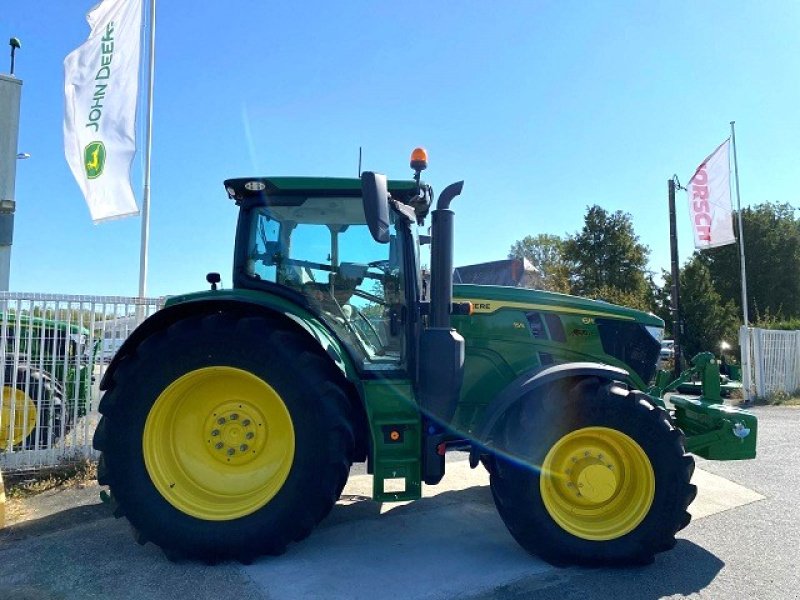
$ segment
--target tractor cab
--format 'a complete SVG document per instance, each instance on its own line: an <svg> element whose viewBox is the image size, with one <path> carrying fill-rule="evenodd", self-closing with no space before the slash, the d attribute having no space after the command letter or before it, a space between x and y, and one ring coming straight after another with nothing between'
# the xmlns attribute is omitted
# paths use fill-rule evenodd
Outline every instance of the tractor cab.
<svg viewBox="0 0 800 600"><path fill-rule="evenodd" d="M234 287L273 292L302 305L326 323L344 343L354 361L364 370L396 368L406 363L407 351L403 325L405 315L419 288L416 229L408 210L389 209L386 243L376 243L369 227L360 179L266 177L233 179L225 182L227 193L240 207L234 263ZM415 181L391 181L387 186L399 207L417 197L419 187Z"/></svg>

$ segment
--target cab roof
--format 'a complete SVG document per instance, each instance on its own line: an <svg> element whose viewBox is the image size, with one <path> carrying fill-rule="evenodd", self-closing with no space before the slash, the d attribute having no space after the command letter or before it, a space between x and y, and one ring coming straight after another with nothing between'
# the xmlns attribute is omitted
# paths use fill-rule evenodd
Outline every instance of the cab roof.
<svg viewBox="0 0 800 600"><path fill-rule="evenodd" d="M263 199L266 203L268 198L329 197L340 198L344 197L361 198L361 180L357 178L307 177L266 176L268 177L251 177L237 178L225 180L224 185L229 197L237 201ZM388 180L389 193L396 199L402 201L408 200L416 194L418 186L414 180Z"/></svg>

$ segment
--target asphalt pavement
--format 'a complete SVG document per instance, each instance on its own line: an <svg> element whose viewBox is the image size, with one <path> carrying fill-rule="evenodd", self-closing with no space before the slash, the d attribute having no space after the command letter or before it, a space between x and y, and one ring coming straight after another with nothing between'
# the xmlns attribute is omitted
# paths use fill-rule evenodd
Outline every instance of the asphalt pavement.
<svg viewBox="0 0 800 600"><path fill-rule="evenodd" d="M79 600L95 598L158 600L337 598L468 598L472 600L540 598L572 599L613 598L800 598L800 503L797 492L800 463L800 409L759 406L759 457L754 461L714 462L697 459L698 500L691 507L694 519L673 550L659 555L651 566L619 569L556 569L525 553L511 538L494 510L485 471L468 469L463 454L450 455L445 485L426 488L424 499L408 504L379 504L368 500L371 479L355 468L341 501L309 539L293 546L282 557L265 557L248 566L232 563L210 566L191 562L169 563L154 545L139 546L132 540L125 520L114 520L99 501L97 486L46 493L27 503L28 518L0 532L0 600Z"/></svg>

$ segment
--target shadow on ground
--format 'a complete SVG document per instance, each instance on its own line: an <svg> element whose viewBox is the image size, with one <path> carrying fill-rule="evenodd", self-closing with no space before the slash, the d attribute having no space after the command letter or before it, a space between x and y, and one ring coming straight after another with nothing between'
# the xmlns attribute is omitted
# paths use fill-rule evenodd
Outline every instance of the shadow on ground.
<svg viewBox="0 0 800 600"><path fill-rule="evenodd" d="M189 561L170 563L154 545L139 546L131 539L125 520L112 520L108 506L102 504L74 507L0 531L0 598L63 600L91 598L153 599L234 597L242 599L282 598L373 599L379 590L382 597L423 598L457 598L519 600L532 597L559 600L618 597L652 599L673 595L690 595L706 588L723 566L722 561L695 544L682 539L674 550L660 555L652 566L627 569L555 569L523 551L508 533L495 510L488 487L478 486L398 505L382 505L360 495L345 496L307 540L291 545L284 556L261 558L249 567L226 563L212 567ZM396 574L413 573L413 578Z"/></svg>
<svg viewBox="0 0 800 600"><path fill-rule="evenodd" d="M29 537L35 537L66 530L102 519L112 517L111 511L107 505L99 502L97 504L70 508L46 516L38 519L34 519L14 524L0 530L0 545L22 540Z"/></svg>
<svg viewBox="0 0 800 600"><path fill-rule="evenodd" d="M724 562L703 548L687 540L680 539L673 550L659 554L653 564L645 567L602 569L571 568L565 569L555 569L539 576L520 580L512 584L500 586L491 592L470 596L468 600L523 600L534 596L539 600L581 600L618 598L648 600L674 596L688 596L702 592L715 578L724 566Z"/></svg>

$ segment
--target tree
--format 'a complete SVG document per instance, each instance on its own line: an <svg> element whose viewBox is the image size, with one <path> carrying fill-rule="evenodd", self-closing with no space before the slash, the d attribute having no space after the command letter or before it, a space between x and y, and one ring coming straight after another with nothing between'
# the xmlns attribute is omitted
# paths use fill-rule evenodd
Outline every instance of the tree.
<svg viewBox="0 0 800 600"><path fill-rule="evenodd" d="M662 269L661 274L664 282L663 286L656 286L654 292L654 307L653 312L665 322L664 338L669 338L673 336L673 316L671 310L672 305L671 300L671 295L672 277L670 272Z"/></svg>
<svg viewBox="0 0 800 600"><path fill-rule="evenodd" d="M540 289L565 293L569 293L569 269L563 258L563 241L559 236L550 234L538 234L534 236L527 236L512 245L509 252L509 258L527 259L537 271L537 275L525 287L534 287Z"/></svg>
<svg viewBox="0 0 800 600"><path fill-rule="evenodd" d="M767 203L750 208L745 208L742 213L748 292L748 308L751 320L755 320L757 312L783 318L800 317L800 222L794 216L794 209L787 204L775 204ZM702 252L701 260L709 268L713 284L723 300L733 302L741 315L741 281L738 243ZM738 220L734 220L735 228L738 236Z"/></svg>
<svg viewBox="0 0 800 600"><path fill-rule="evenodd" d="M689 357L704 350L716 351L721 340L736 341L738 322L736 308L732 301L724 301L714 287L710 271L695 255L681 271L681 301L684 326L683 344Z"/></svg>
<svg viewBox="0 0 800 600"><path fill-rule="evenodd" d="M684 355L689 358L702 351L716 352L722 340L736 344L739 321L736 308L732 301L724 301L713 284L711 273L700 254L696 252L680 271L680 302L681 314L684 325L681 341ZM672 324L670 291L672 280L671 275L664 272L665 283L660 295L661 303L656 313L666 321L670 330Z"/></svg>
<svg viewBox="0 0 800 600"><path fill-rule="evenodd" d="M647 262L650 248L640 242L634 231L631 216L621 211L610 213L598 205L587 208L584 227L566 240L563 245L563 256L571 268L571 293L592 297L613 296L626 299L627 305L646 306L652 305L652 289L648 282Z"/></svg>

